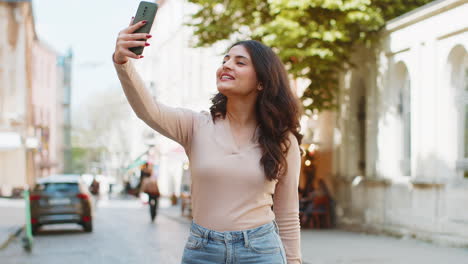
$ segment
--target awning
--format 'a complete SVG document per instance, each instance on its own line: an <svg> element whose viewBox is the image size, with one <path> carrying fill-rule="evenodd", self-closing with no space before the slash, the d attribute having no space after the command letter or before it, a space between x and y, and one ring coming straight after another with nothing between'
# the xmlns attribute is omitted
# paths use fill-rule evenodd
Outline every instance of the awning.
<svg viewBox="0 0 468 264"><path fill-rule="evenodd" d="M15 149L20 148L22 144L21 141L21 136L19 133L13 132L0 132L0 150L11 150Z"/></svg>
<svg viewBox="0 0 468 264"><path fill-rule="evenodd" d="M149 151L149 149L146 150L146 151L141 154L130 164L125 168L123 168L124 173L125 172L132 169L136 167L138 167L146 163L147 162L146 159L143 159L145 155L147 155Z"/></svg>
<svg viewBox="0 0 468 264"><path fill-rule="evenodd" d="M126 168L124 168L124 171L127 171L136 167L138 167L146 163L146 160L141 159L137 159Z"/></svg>

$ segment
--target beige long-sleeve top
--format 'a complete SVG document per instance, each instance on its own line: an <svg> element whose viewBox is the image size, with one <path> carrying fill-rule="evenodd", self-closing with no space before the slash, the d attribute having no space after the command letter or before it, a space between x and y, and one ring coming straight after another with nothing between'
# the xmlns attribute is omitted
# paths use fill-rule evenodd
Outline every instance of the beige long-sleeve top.
<svg viewBox="0 0 468 264"><path fill-rule="evenodd" d="M236 231L254 228L270 222L275 218L278 225L281 239L285 248L288 263L301 263L300 240L300 225L298 215L298 184L300 169L300 153L298 143L295 137L291 134L290 138L291 144L287 154L287 173L275 182L267 180L260 162L261 150L255 136L251 143L239 148L235 143L230 129L228 120L220 118L213 122L211 115L207 112L198 113L187 109L170 107L153 100L135 69L131 61L121 65L115 64L116 70L126 96L136 115L154 129L163 135L174 140L183 146L190 162L192 182L192 208L193 218L196 223L208 229L219 231Z"/></svg>

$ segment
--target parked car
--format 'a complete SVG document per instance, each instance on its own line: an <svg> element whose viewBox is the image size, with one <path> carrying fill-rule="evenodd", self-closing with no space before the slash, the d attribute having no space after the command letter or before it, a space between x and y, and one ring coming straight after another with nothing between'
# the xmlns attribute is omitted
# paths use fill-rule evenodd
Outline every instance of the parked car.
<svg viewBox="0 0 468 264"><path fill-rule="evenodd" d="M39 179L30 194L31 220L33 234L36 234L38 230L41 226L49 224L76 223L82 226L85 232L92 232L93 228L92 222L93 218L92 198L89 192L87 184L81 179L80 175L54 175L48 177Z"/></svg>

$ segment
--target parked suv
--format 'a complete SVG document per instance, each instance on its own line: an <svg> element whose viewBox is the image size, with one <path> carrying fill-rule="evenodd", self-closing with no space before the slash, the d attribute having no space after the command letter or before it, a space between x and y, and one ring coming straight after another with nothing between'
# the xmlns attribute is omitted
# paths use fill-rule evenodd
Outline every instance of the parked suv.
<svg viewBox="0 0 468 264"><path fill-rule="evenodd" d="M36 234L39 228L43 225L49 224L74 223L81 225L86 232L92 232L93 228L92 221L92 198L89 192L88 187L84 182L79 175L54 175L48 177L39 179L30 194L32 233Z"/></svg>

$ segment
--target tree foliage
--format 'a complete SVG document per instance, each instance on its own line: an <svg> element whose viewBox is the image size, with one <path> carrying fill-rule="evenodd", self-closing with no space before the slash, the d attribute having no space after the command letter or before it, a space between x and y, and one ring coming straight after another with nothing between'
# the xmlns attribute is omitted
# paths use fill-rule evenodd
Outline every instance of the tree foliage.
<svg viewBox="0 0 468 264"><path fill-rule="evenodd" d="M97 164L102 162L102 154L108 151L104 147L94 148L86 147L88 148L78 147L72 147L72 159L73 161L72 166L71 173L82 174L89 173L93 173L93 164ZM95 171L98 173L102 173L102 171Z"/></svg>
<svg viewBox="0 0 468 264"><path fill-rule="evenodd" d="M74 173L101 173L103 168L111 168L111 154L120 158L119 162L123 167L125 163L130 161L129 153L131 149L133 138L128 134L132 135L133 128L132 115L128 104L125 103L125 97L118 87L110 87L112 88L97 92L87 98L86 102L77 112L74 120L74 130L72 136L72 158L73 162L72 167ZM101 99L106 97L106 101Z"/></svg>
<svg viewBox="0 0 468 264"><path fill-rule="evenodd" d="M302 98L306 109L317 110L333 109L335 105L335 96L338 86L338 72L350 64L350 57L357 44L363 44L369 46L377 39L377 34L387 20L394 18L431 1L431 0L279 0L188 0L201 8L193 16L193 21L189 25L194 27L196 46L201 47L211 45L221 40L230 40L234 41L247 38L259 40L273 48L280 57L290 73L295 78L304 78L310 80L310 84L305 91Z"/></svg>

